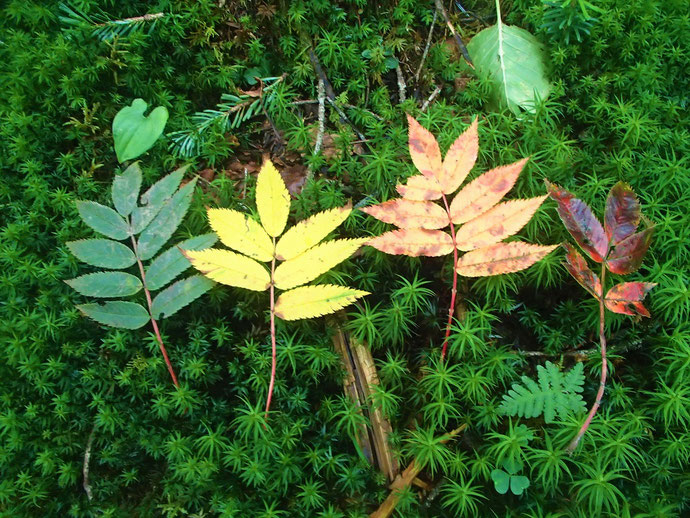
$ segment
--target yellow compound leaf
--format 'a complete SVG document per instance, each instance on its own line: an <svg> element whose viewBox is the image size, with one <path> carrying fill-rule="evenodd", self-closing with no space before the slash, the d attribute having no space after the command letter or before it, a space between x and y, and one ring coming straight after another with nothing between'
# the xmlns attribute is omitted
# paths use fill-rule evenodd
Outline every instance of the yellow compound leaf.
<svg viewBox="0 0 690 518"><path fill-rule="evenodd" d="M408 178L406 185L398 184L396 187L397 192L405 199L420 201L431 200L435 200L441 198L442 194L440 185L435 178L431 178L421 175L416 175Z"/></svg>
<svg viewBox="0 0 690 518"><path fill-rule="evenodd" d="M377 237L370 240L367 244L383 252L394 255L423 256L430 256L432 257L446 255L453 251L453 244L451 236L446 233L439 230L411 229L401 229L387 232Z"/></svg>
<svg viewBox="0 0 690 518"><path fill-rule="evenodd" d="M317 286L307 286L294 289L281 294L276 303L275 310L275 315L284 320L295 320L315 317L332 313L349 305L359 298L369 294L368 292L346 287L334 285L319 285Z"/></svg>
<svg viewBox="0 0 690 518"><path fill-rule="evenodd" d="M256 194L256 203L260 219L264 228L269 235L275 237L279 236L283 231L287 222L290 206L290 196L285 184L280 174L270 160L266 160L263 165L260 171L257 179Z"/></svg>
<svg viewBox="0 0 690 518"><path fill-rule="evenodd" d="M256 291L263 291L269 288L270 282L270 274L262 265L254 260L231 251L218 249L209 249L200 251L180 250L187 257L195 268L209 278L220 283Z"/></svg>
<svg viewBox="0 0 690 518"><path fill-rule="evenodd" d="M237 211L228 209L208 209L208 218L212 228L223 244L254 259L266 262L271 261L273 257L273 243L271 238L260 224L251 218Z"/></svg>
<svg viewBox="0 0 690 518"><path fill-rule="evenodd" d="M442 165L441 153L438 143L433 135L428 130L423 127L412 117L408 113L407 117L409 126L409 149L413 163L422 174L427 177L435 178L440 174Z"/></svg>
<svg viewBox="0 0 690 518"><path fill-rule="evenodd" d="M282 289L289 289L307 283L329 270L352 255L368 238L346 239L330 241L314 247L294 258L286 261L277 267L274 274L274 281L277 288Z"/></svg>
<svg viewBox="0 0 690 518"><path fill-rule="evenodd" d="M468 184L455 196L450 206L450 211L453 223L458 224L466 222L485 212L496 204L513 186L528 159L524 158L512 164L491 169Z"/></svg>
<svg viewBox="0 0 690 518"><path fill-rule="evenodd" d="M439 179L444 194L449 194L455 192L460 186L470 172L476 161L479 149L477 126L477 118L471 124L455 141L451 146L448 151L443 162L442 169Z"/></svg>
<svg viewBox="0 0 690 518"><path fill-rule="evenodd" d="M352 206L349 202L348 205L321 212L312 216L307 219L300 222L286 231L276 245L276 258L280 260L288 260L296 257L308 249L317 244L342 223L348 217L352 210Z"/></svg>
<svg viewBox="0 0 690 518"><path fill-rule="evenodd" d="M462 226L456 233L456 239L458 250L469 251L496 243L518 232L530 219L547 196L537 197L524 200L514 200L501 203Z"/></svg>
<svg viewBox="0 0 690 518"><path fill-rule="evenodd" d="M469 277L490 276L515 272L525 269L543 258L559 245L548 246L534 245L517 241L508 243L498 243L469 252L460 258L456 270L458 274Z"/></svg>
<svg viewBox="0 0 690 518"><path fill-rule="evenodd" d="M402 228L440 229L450 224L447 212L438 205L429 201L418 201L403 199L394 199L380 204L362 208L360 210L386 223L390 223Z"/></svg>

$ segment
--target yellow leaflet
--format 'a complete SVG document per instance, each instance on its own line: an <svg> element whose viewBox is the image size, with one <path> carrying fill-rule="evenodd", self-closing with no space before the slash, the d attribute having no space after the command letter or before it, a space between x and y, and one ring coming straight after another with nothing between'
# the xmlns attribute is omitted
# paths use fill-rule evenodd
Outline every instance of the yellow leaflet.
<svg viewBox="0 0 690 518"><path fill-rule="evenodd" d="M270 286L270 276L267 270L259 263L245 256L227 250L215 249L209 249L200 251L181 250L183 254L187 257L195 268L209 278L220 283L257 291L264 291Z"/></svg>
<svg viewBox="0 0 690 518"><path fill-rule="evenodd" d="M273 259L273 244L271 238L259 223L237 211L228 209L208 209L208 214L210 225L223 244L254 259L267 262Z"/></svg>
<svg viewBox="0 0 690 518"><path fill-rule="evenodd" d="M280 260L289 260L297 256L306 250L317 244L342 223L352 211L352 207L350 203L346 206L337 208L321 212L306 219L292 227L282 236L276 245L276 258Z"/></svg>
<svg viewBox="0 0 690 518"><path fill-rule="evenodd" d="M290 207L290 196L283 180L279 173L270 160L266 160L263 165L258 175L256 191L256 202L259 215L262 224L267 233L271 236L276 237L282 233L286 224Z"/></svg>
<svg viewBox="0 0 690 518"><path fill-rule="evenodd" d="M275 308L276 315L284 320L295 320L316 317L334 312L352 303L358 298L368 295L368 292L346 287L334 285L320 285L301 287L285 292L278 298Z"/></svg>
<svg viewBox="0 0 690 518"><path fill-rule="evenodd" d="M275 286L281 289L289 289L309 282L332 268L353 254L368 238L333 240L314 247L298 256L279 265L276 269L274 275Z"/></svg>

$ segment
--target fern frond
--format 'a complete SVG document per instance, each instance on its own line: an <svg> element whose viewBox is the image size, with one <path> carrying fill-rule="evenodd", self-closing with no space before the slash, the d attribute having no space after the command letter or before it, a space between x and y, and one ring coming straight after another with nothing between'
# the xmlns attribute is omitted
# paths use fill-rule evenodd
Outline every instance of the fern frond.
<svg viewBox="0 0 690 518"><path fill-rule="evenodd" d="M585 410L585 404L581 394L584 382L583 363L578 363L566 374L562 373L556 365L548 361L545 365L537 367L537 381L522 375L522 384L515 383L504 397L499 409L505 415L530 418L537 417L543 414L546 423L552 423L557 413L562 419L571 413L578 413Z"/></svg>

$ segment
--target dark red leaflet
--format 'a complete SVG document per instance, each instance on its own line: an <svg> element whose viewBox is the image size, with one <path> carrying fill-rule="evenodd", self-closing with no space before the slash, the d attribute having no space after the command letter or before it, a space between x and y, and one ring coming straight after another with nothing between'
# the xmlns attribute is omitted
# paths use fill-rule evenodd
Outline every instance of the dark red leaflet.
<svg viewBox="0 0 690 518"><path fill-rule="evenodd" d="M609 241L612 246L631 236L636 230L640 220L641 215L639 202L636 196L630 187L623 182L618 182L611 190L607 198L605 216L605 231Z"/></svg>
<svg viewBox="0 0 690 518"><path fill-rule="evenodd" d="M646 253L650 245L652 237L654 231L654 227L650 227L645 230L632 235L617 244L611 252L606 261L607 266L610 271L617 274L628 274L634 272L639 268Z"/></svg>
<svg viewBox="0 0 690 518"><path fill-rule="evenodd" d="M557 203L557 209L560 217L569 232L585 252L596 262L602 262L608 253L608 239L601 224L588 206L581 200L576 198L569 192L545 180L547 188L551 196Z"/></svg>
<svg viewBox="0 0 690 518"><path fill-rule="evenodd" d="M648 311L642 304L642 301L650 290L656 286L656 283L633 282L625 282L617 285L610 289L606 295L605 302L607 308L613 312L618 313L636 316L638 315L647 317L651 316Z"/></svg>
<svg viewBox="0 0 690 518"><path fill-rule="evenodd" d="M567 251L565 264L566 268L576 281L580 284L593 296L598 299L602 296L602 286L599 278L589 267L584 258L573 246L568 243L564 243L563 246Z"/></svg>

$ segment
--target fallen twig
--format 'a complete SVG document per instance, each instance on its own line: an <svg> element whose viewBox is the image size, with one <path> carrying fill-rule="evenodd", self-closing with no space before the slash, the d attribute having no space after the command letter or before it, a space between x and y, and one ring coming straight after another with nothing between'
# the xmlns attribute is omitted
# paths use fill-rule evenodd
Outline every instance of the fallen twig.
<svg viewBox="0 0 690 518"><path fill-rule="evenodd" d="M317 88L318 102L318 129L314 149L314 156L320 152L322 146L325 129L325 107L326 91L324 81L319 79ZM313 171L311 165L308 168L306 181L313 179Z"/></svg>
<svg viewBox="0 0 690 518"><path fill-rule="evenodd" d="M437 86L436 87L432 93L429 97L423 104L420 111L424 112L428 107L431 102L438 96L441 91L441 87Z"/></svg>
<svg viewBox="0 0 690 518"><path fill-rule="evenodd" d="M438 11L440 11L443 17L453 36L458 47L466 62L470 67L474 69L474 66L470 56L464 43L460 37L457 33L454 27L449 18L444 6L440 0L435 0L435 4Z"/></svg>
<svg viewBox="0 0 690 518"><path fill-rule="evenodd" d="M400 65L396 66L396 71L399 93L399 102L401 103L405 102L406 98L406 85L402 71Z"/></svg>
<svg viewBox="0 0 690 518"><path fill-rule="evenodd" d="M422 56L421 61L417 70L414 77L415 84L417 83L422 70L429 51L433 33L437 18L438 13L438 9L435 9L431 25L429 32L424 50Z"/></svg>
<svg viewBox="0 0 690 518"><path fill-rule="evenodd" d="M83 489L85 490L88 500L91 501L93 497L89 479L89 468L91 453L92 446L95 434L97 424L94 424L91 430L87 443L84 456L83 465Z"/></svg>

